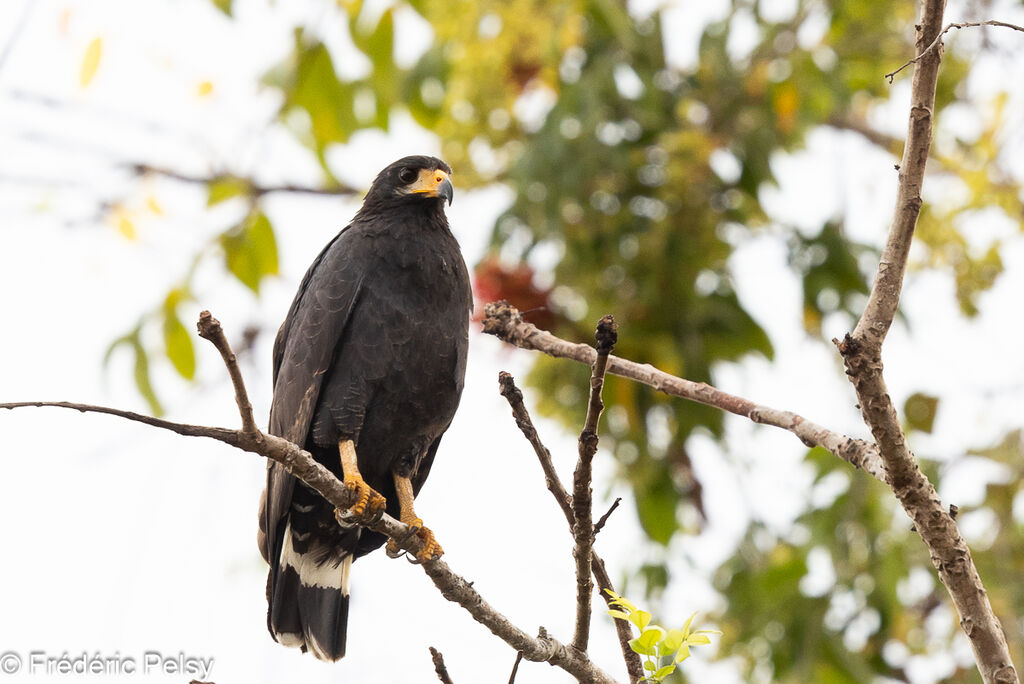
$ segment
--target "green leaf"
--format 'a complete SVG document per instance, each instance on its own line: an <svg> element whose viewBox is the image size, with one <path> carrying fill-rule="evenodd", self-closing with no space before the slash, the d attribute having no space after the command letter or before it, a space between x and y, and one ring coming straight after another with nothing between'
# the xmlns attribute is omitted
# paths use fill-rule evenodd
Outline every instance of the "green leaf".
<svg viewBox="0 0 1024 684"><path fill-rule="evenodd" d="M691 626L694 619L697 614L696 610L687 620L682 628L682 632L683 632L686 638L689 638Z"/></svg>
<svg viewBox="0 0 1024 684"><path fill-rule="evenodd" d="M212 181L208 186L208 191L207 206L210 207L227 200L247 193L250 189L248 183L239 178L232 176L219 176Z"/></svg>
<svg viewBox="0 0 1024 684"><path fill-rule="evenodd" d="M163 329L164 342L167 356L178 373L186 379L191 380L195 378L196 362L192 338L188 331L176 314L175 309L165 309Z"/></svg>
<svg viewBox="0 0 1024 684"><path fill-rule="evenodd" d="M258 294L262 277L278 274L278 255L273 228L268 218L262 212L254 211L238 226L220 236L220 244L224 250L227 269L245 285Z"/></svg>
<svg viewBox="0 0 1024 684"><path fill-rule="evenodd" d="M643 655L651 656L655 655L654 650L648 646L643 645L637 637L628 642L631 649L638 654Z"/></svg>
<svg viewBox="0 0 1024 684"><path fill-rule="evenodd" d="M624 597L611 590L605 590L611 598L610 604L623 607L627 613L632 612L637 610L637 606Z"/></svg>
<svg viewBox="0 0 1024 684"><path fill-rule="evenodd" d="M232 8L233 0L211 0L214 6L226 15L231 17L232 13Z"/></svg>
<svg viewBox="0 0 1024 684"><path fill-rule="evenodd" d="M644 669L651 671L654 671L656 668L656 664L650 661L644 661L643 664Z"/></svg>
<svg viewBox="0 0 1024 684"><path fill-rule="evenodd" d="M617 619L628 620L629 618L629 614L625 612L617 610L608 610L607 613L613 617Z"/></svg>
<svg viewBox="0 0 1024 684"><path fill-rule="evenodd" d="M643 528L652 539L666 546L678 528L676 513L678 497L670 477L656 479L648 485L647 489L639 489L643 485L638 485L636 501L638 514Z"/></svg>
<svg viewBox="0 0 1024 684"><path fill-rule="evenodd" d="M939 401L939 398L918 392L908 397L904 405L904 412L907 423L910 429L928 433L932 431Z"/></svg>
<svg viewBox="0 0 1024 684"><path fill-rule="evenodd" d="M664 666L660 668L653 674L653 678L657 680L661 680L673 672L676 668L675 662L671 664Z"/></svg>
<svg viewBox="0 0 1024 684"><path fill-rule="evenodd" d="M637 626L639 630L643 631L644 629L649 623L651 619L651 615L648 611L638 610L633 612L628 616L628 620L632 623Z"/></svg>
<svg viewBox="0 0 1024 684"><path fill-rule="evenodd" d="M134 373L137 389L149 405L153 415L160 417L163 413L163 409L156 395L152 385L149 370L148 356L139 339L137 335L130 341L136 355Z"/></svg>
<svg viewBox="0 0 1024 684"><path fill-rule="evenodd" d="M365 44L365 52L377 68L390 68L393 63L394 23L392 10L388 9L382 15L377 25L367 38Z"/></svg>
<svg viewBox="0 0 1024 684"><path fill-rule="evenodd" d="M317 150L321 153L328 144L345 142L358 125L353 112L354 96L351 85L338 79L328 50L323 44L305 45L301 36L297 35L298 65L291 92L286 94L288 105L302 107L309 115Z"/></svg>
<svg viewBox="0 0 1024 684"><path fill-rule="evenodd" d="M639 644L653 655L655 645L658 643L664 634L664 631L659 627L656 626L649 629L645 629L637 639Z"/></svg>
<svg viewBox="0 0 1024 684"><path fill-rule="evenodd" d="M666 653L673 653L684 643L686 636L682 629L668 629L661 643L661 646Z"/></svg>
<svg viewBox="0 0 1024 684"><path fill-rule="evenodd" d="M425 17L428 16L427 9L427 4L428 4L426 0L407 0L407 4L420 15Z"/></svg>
<svg viewBox="0 0 1024 684"><path fill-rule="evenodd" d="M688 645L684 644L680 649L677 654L675 658L675 662L678 663L682 662L687 659L690 655L690 649Z"/></svg>

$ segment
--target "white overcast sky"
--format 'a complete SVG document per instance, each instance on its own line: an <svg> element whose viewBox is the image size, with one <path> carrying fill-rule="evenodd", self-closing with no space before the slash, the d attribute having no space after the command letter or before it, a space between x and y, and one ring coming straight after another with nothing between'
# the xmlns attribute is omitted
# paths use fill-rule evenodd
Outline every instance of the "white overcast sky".
<svg viewBox="0 0 1024 684"><path fill-rule="evenodd" d="M141 160L199 174L225 169L254 174L264 182L316 183L316 167L285 133L264 129L277 101L254 90L255 78L288 52L293 19L316 24L331 3L238 1L238 20L228 22L205 0L29 0L0 2L0 51L17 35L0 75L0 400L72 400L146 411L132 384L130 354L117 352L106 372L99 365L106 348L179 279L196 247L217 233L240 207L225 206L208 213L201 190L157 179L126 196L140 235L131 243L95 214L95 197L120 196L134 187L115 162ZM146 650L215 658L212 681L432 681L429 644L444 652L455 682L506 682L515 653L436 592L420 569L375 553L354 565L348 649L344 662L328 666L273 643L265 630L265 567L255 546L256 508L265 465L254 456L105 417L48 409L0 413L0 512L0 652L141 657ZM448 563L518 625L533 633L541 624L563 641L571 638L574 591L571 539L496 386L499 369L522 375L532 358L475 333L463 403L416 508L444 545ZM1024 244L1014 223L990 221L971 228L972 247L1003 238L1007 272L981 301L981 316L968 322L957 313L947 275L917 272L908 278L904 322L896 324L886 348L887 377L898 406L914 390L942 396L936 433L913 444L920 455L950 460L1020 424L1024 395L1020 293L1024 291ZM706 532L660 553L644 545L627 492L609 484L615 467L605 453L597 461L595 510L626 497L596 545L617 579L646 560L667 558L678 580L655 609L669 624L720 605L706 578L755 514L782 532L810 497L802 445L790 435L729 418L729 451L698 435L691 446L712 519ZM743 303L770 332L778 358L716 368L718 386L768 405L792 410L851 435L866 435L834 351L802 334L799 284L788 270L782 238L770 229L738 248L731 265ZM781 186L765 200L778 219L809 228L845 209L852 237L880 246L895 193L893 160L852 135L824 131L809 135L807 151L776 160ZM276 329L308 263L359 206L355 201L271 196L264 204L277 230L282 277L267 283L261 301L208 265L197 277L198 302L181 308L189 328L202 307L212 310L235 340L250 322ZM153 375L171 420L229 426L238 423L229 382L214 350L197 338L198 381L190 388L159 363ZM344 180L365 187L380 167L407 153L438 153L438 140L397 114L390 133L364 132L330 158ZM507 189L459 190L457 170L451 222L470 264L481 256L494 218L512 199ZM681 67L693 62L701 23L721 12L721 4L679 2L666 10L668 53ZM243 367L261 423L269 405L270 336L264 336ZM611 622L598 613L592 647L594 659L617 677L622 669ZM549 422L537 421L560 469L567 477L575 460L575 437ZM1020 62L996 54L971 86L980 94L993 88L992 72L1023 83ZM902 135L908 87L906 78L893 87L894 103L877 114L879 124ZM102 36L103 54L94 83L80 89L77 74L88 43ZM405 13L399 23L406 60L425 46L417 18ZM545 665L523 663L519 682L562 682L568 677ZM942 495L968 504L980 494L977 477L966 476ZM725 666L702 666L699 653L691 667L705 681L732 682ZM909 663L915 681L932 682L946 664ZM846 333L851 323L838 315L824 321L828 336ZM164 217L148 214L143 201L152 194L165 209ZM24 672L1 681L68 681ZM342 45L336 25L323 23L319 29ZM1011 116L1024 123L1020 99L1011 102ZM215 86L209 98L196 95L200 81ZM150 675L144 681L185 681L185 677ZM784 16L788 2L765 7ZM957 19L963 3L951 3L949 16ZM1023 152L1019 134L1006 143Z"/></svg>

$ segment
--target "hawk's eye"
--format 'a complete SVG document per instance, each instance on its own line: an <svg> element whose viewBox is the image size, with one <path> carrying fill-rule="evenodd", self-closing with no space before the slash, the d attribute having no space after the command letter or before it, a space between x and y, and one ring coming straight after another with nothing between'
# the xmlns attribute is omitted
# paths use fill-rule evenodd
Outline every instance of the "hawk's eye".
<svg viewBox="0 0 1024 684"><path fill-rule="evenodd" d="M398 175L400 180L405 183L410 183L417 179L418 174L415 169L405 167L400 170Z"/></svg>

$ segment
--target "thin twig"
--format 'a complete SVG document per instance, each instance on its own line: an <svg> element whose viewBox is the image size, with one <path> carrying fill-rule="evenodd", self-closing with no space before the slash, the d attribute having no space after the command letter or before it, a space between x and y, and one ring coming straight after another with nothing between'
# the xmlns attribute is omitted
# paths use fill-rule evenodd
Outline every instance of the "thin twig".
<svg viewBox="0 0 1024 684"><path fill-rule="evenodd" d="M645 676L640 659L639 654L632 650L630 643L633 637L629 623L623 620L613 619L614 624L629 678L630 684L636 684ZM595 552L592 556L592 569L600 594L608 609L614 609L618 607L612 605L613 597L609 592L614 592L615 588L609 576L603 560Z"/></svg>
<svg viewBox="0 0 1024 684"><path fill-rule="evenodd" d="M205 436L279 462L291 473L316 491L336 508L347 509L356 503L357 491L346 488L337 477L296 444L258 430L252 431L178 424L111 408L64 402L18 402L0 404L0 410L31 406L50 406L110 414L188 436ZM452 571L442 559L422 563L423 570L445 598L459 604L476 620L531 661L547 662L564 670L580 681L613 684L614 680L594 664L586 655L568 647L546 635L534 638L516 626L484 600L468 581ZM408 526L385 513L366 527L395 541L399 547L413 557L422 552L422 541ZM242 415L247 399L243 396L235 396ZM227 353L220 351L226 362L233 354L227 345ZM236 392L245 388L239 373Z"/></svg>
<svg viewBox="0 0 1024 684"><path fill-rule="evenodd" d="M923 51L914 58L910 60L894 71L886 74L885 77L891 85L893 82L894 76L912 64L916 64L933 51L940 43L943 35L954 28L959 29L973 27L992 26L1008 28L1018 31L1024 32L1024 27L995 20L986 20L988 21L976 22L948 23L945 27Z"/></svg>
<svg viewBox="0 0 1024 684"><path fill-rule="evenodd" d="M915 57L907 138L900 167L894 215L866 307L852 334L836 342L855 390L864 421L872 431L885 467L886 481L914 524L914 528L928 547L933 562L959 614L960 623L971 644L981 677L986 684L1019 682L1002 628L994 613L970 553L954 519L944 507L934 487L920 469L907 444L899 418L883 377L882 346L898 309L911 242L922 205L921 190L932 137L936 88L942 52L934 50L947 30L968 25L951 24L941 30L945 0L924 0L917 30L919 57ZM971 25L997 25L1020 29L1000 22L986 22Z"/></svg>
<svg viewBox="0 0 1024 684"><path fill-rule="evenodd" d="M586 652L589 641L593 588L591 572L591 556L595 533L592 515L592 462L598 447L598 424L604 408L602 393L608 358L617 340L617 326L612 316L604 316L598 324L596 332L597 352L590 383L590 396L585 424L578 441L578 461L574 473L572 498L574 547L573 552L577 573L577 609L575 630L572 645L577 651Z"/></svg>
<svg viewBox="0 0 1024 684"><path fill-rule="evenodd" d="M18 402L0 403L0 409L12 409L28 407L55 407L76 410L83 413L100 413L119 417L153 427L171 431L184 436L192 436L207 437L240 448L240 441L236 430L187 424L174 422L114 408L70 402L60 401L49 402L43 401Z"/></svg>
<svg viewBox="0 0 1024 684"><path fill-rule="evenodd" d="M137 175L159 175L180 182L191 184L208 185L215 182L232 180L244 185L253 196L260 196L273 193L286 193L331 196L352 196L360 194L358 190L349 186L337 185L325 187L302 186L290 184L268 185L262 185L248 178L244 178L228 174L219 174L207 176L195 176L163 167L159 167L143 163L134 163L125 165L131 172Z"/></svg>
<svg viewBox="0 0 1024 684"><path fill-rule="evenodd" d="M519 666L523 658L522 652L518 652L515 660L513 668L511 672L508 684L514 684L517 674Z"/></svg>
<svg viewBox="0 0 1024 684"><path fill-rule="evenodd" d="M513 378L508 372L499 372L499 382L502 394L511 406L517 425L533 447L544 473L547 486L562 510L571 532L573 525L573 514L571 506L571 498L562 484L553 466L550 452L541 441L525 406L522 393L516 386ZM629 644L632 636L629 624L621 620L613 620L631 684L636 684L644 675L639 655L633 651ZM610 608L611 597L605 590L616 591L603 562L597 553L591 553L591 569L602 597Z"/></svg>
<svg viewBox="0 0 1024 684"><path fill-rule="evenodd" d="M453 684L453 683L447 671L442 654L437 649L431 646L429 648L437 677L444 684Z"/></svg>
<svg viewBox="0 0 1024 684"><path fill-rule="evenodd" d="M603 528L610 516L617 508L620 505L621 497L617 497L610 507L594 526L594 536L596 536Z"/></svg>
<svg viewBox="0 0 1024 684"><path fill-rule="evenodd" d="M573 522L573 516L570 496L562 485L553 464L550 452L541 441L529 415L525 407L522 392L516 387L513 376L504 371L500 371L499 378L500 392L506 399L510 405L517 425L533 448L537 456L545 476L545 483L547 488L551 493L568 521L571 530Z"/></svg>
<svg viewBox="0 0 1024 684"><path fill-rule="evenodd" d="M634 380L669 395L711 406L747 418L756 423L774 426L792 432L808 447L821 446L857 468L862 468L880 481L885 482L884 468L875 445L837 433L794 413L759 405L748 399L729 394L705 383L694 382L659 370L648 364L641 364L611 355L608 361L607 372ZM483 331L519 348L539 351L554 357L571 359L591 366L596 358L596 351L589 345L568 342L522 319L518 311L506 301L488 303L485 307Z"/></svg>
<svg viewBox="0 0 1024 684"><path fill-rule="evenodd" d="M252 409L237 360L225 336L219 321L213 317L209 311L203 310L200 315L197 327L199 335L213 344L221 355L231 379L244 431L250 433L259 432L255 422Z"/></svg>
<svg viewBox="0 0 1024 684"><path fill-rule="evenodd" d="M899 154L904 142L901 138L886 134L873 128L862 118L847 114L845 115L834 114L827 119L825 124L835 129L849 131L857 133L873 144L895 155Z"/></svg>

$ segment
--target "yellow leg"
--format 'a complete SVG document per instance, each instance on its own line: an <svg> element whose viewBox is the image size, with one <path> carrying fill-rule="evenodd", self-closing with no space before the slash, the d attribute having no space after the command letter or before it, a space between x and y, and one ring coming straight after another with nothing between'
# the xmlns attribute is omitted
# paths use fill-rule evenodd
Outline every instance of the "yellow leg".
<svg viewBox="0 0 1024 684"><path fill-rule="evenodd" d="M413 487L410 478L401 476L393 472L395 487L400 507L400 520L411 528L412 533L419 537L423 543L421 551L415 555L418 562L422 562L438 558L443 554L443 550L436 540L433 533L427 528L423 526L423 522L415 513L413 504L414 500ZM395 555L400 551L393 540L388 540L388 551L390 555Z"/></svg>
<svg viewBox="0 0 1024 684"><path fill-rule="evenodd" d="M346 440L339 443L339 450L343 473L343 482L346 488L358 492L357 502L347 510L337 509L336 514L340 521L351 523L352 519L361 520L371 520L383 512L386 506L386 501L384 497L370 487L363 479L359 471L354 443L350 440ZM342 514L348 520L342 520Z"/></svg>

